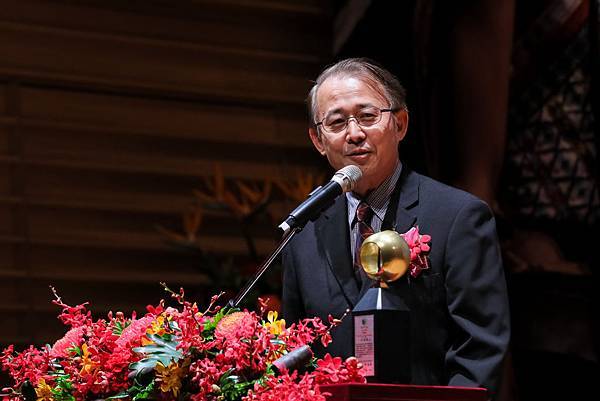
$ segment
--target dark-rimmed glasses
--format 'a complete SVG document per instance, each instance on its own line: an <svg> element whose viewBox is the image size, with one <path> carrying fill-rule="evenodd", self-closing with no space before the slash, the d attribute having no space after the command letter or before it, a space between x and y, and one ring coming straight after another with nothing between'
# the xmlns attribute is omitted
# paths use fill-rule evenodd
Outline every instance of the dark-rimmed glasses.
<svg viewBox="0 0 600 401"><path fill-rule="evenodd" d="M386 108L382 109L375 107L367 107L358 111L356 114L346 117L338 113L333 113L324 117L321 121L316 123L317 128L320 126L325 132L334 134L342 132L346 129L350 119L354 119L357 124L362 127L370 127L380 122L384 112L394 112L399 109L393 108Z"/></svg>

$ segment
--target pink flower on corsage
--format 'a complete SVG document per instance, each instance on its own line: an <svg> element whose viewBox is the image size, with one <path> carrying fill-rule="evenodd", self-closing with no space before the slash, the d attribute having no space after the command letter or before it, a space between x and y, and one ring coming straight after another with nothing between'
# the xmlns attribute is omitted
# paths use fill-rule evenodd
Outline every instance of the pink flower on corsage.
<svg viewBox="0 0 600 401"><path fill-rule="evenodd" d="M414 278L418 277L422 270L430 269L429 267L427 256L430 250L430 245L428 244L431 240L431 235L420 235L418 227L413 227L405 233L400 235L404 238L408 245L410 250L410 255L411 261L409 267L410 276Z"/></svg>

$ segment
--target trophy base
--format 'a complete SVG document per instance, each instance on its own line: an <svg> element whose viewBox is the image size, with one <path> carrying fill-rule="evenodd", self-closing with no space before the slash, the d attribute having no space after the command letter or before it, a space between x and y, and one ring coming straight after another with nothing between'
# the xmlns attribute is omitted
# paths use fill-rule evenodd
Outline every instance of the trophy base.
<svg viewBox="0 0 600 401"><path fill-rule="evenodd" d="M410 367L410 331L409 310L404 301L391 291L381 288L370 288L352 311L354 323L354 354L363 365L368 382L395 383L410 383L411 378Z"/></svg>

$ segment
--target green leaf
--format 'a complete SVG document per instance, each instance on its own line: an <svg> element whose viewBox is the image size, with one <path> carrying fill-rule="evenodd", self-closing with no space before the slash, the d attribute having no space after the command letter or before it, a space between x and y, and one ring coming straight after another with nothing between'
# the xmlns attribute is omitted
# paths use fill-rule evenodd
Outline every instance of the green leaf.
<svg viewBox="0 0 600 401"><path fill-rule="evenodd" d="M72 343L74 345L66 350L70 353L73 353L78 356L80 356L82 355L82 351L80 347L75 345L76 344Z"/></svg>
<svg viewBox="0 0 600 401"><path fill-rule="evenodd" d="M75 401L75 397L71 394L73 389L72 383L71 383L69 375L62 372L62 374L55 374L55 386L52 391L53 397L55 401Z"/></svg>
<svg viewBox="0 0 600 401"><path fill-rule="evenodd" d="M178 363L182 359L183 355L182 351L177 348L178 342L172 335L168 335L161 336L152 334L147 337L155 343L144 346L135 348L134 347L133 351L144 356L141 360L130 365L130 370L135 371L136 372L136 376L144 372L155 368L158 362L167 367L172 362Z"/></svg>
<svg viewBox="0 0 600 401"><path fill-rule="evenodd" d="M131 322L129 321L122 322L120 321L114 320L115 324L113 330L113 334L120 336L121 336L125 328L126 328L129 326Z"/></svg>
<svg viewBox="0 0 600 401"><path fill-rule="evenodd" d="M129 395L132 399L132 401L145 400L152 399L152 393L154 392L155 384L153 380L148 384L144 386L135 381L135 384L128 391Z"/></svg>
<svg viewBox="0 0 600 401"><path fill-rule="evenodd" d="M232 308L223 308L217 312L213 317L206 319L203 325L202 337L206 339L211 338L217 325L221 319L227 315L232 313L238 311L238 309Z"/></svg>
<svg viewBox="0 0 600 401"><path fill-rule="evenodd" d="M113 396L107 397L106 400L116 400L121 399L128 398L132 397L126 392L122 392L118 394Z"/></svg>
<svg viewBox="0 0 600 401"><path fill-rule="evenodd" d="M236 374L233 368L231 368L222 375L219 380L218 384L221 390L221 394L225 400L231 401L235 401L239 400L246 395L249 389L253 387L255 382L254 380L248 381L244 380L244 378Z"/></svg>

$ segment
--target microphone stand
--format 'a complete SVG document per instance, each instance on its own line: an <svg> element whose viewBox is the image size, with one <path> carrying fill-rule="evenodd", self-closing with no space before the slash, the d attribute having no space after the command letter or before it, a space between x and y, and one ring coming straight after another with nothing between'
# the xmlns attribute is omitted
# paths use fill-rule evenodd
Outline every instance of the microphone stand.
<svg viewBox="0 0 600 401"><path fill-rule="evenodd" d="M259 268L252 278L233 299L228 302L228 306L236 308L241 301L255 285L260 278L295 234L302 230L306 223L319 215L320 212L334 202L334 199L342 193L353 189L357 180L361 179L362 173L359 167L353 165L349 165L344 167L335 173L330 182L323 187L319 187L312 191L308 198L297 207L279 227L283 230L283 235L277 247Z"/></svg>
<svg viewBox="0 0 600 401"><path fill-rule="evenodd" d="M270 266L290 240L292 239L295 234L302 230L302 227L294 227L291 231L285 232L277 247L263 263L258 269L252 278L240 291L233 299L228 302L228 306L234 308L238 306L239 304L253 288L261 277Z"/></svg>

